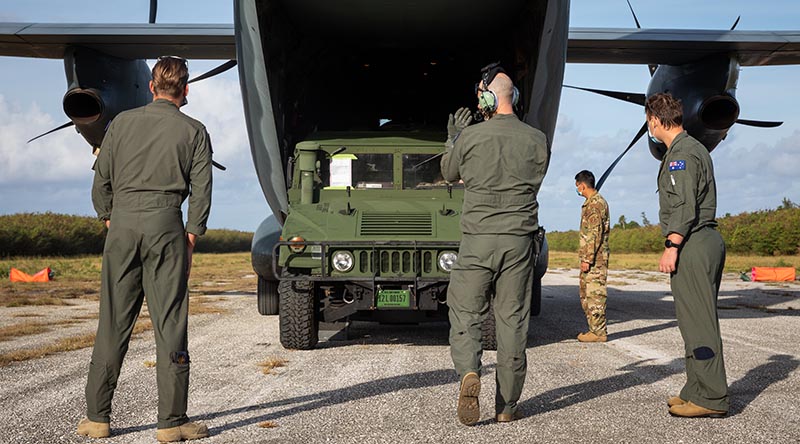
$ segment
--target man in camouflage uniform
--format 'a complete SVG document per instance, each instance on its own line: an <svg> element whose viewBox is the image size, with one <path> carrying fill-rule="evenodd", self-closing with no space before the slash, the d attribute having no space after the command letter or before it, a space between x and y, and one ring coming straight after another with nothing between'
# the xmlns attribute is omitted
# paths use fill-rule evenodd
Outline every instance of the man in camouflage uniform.
<svg viewBox="0 0 800 444"><path fill-rule="evenodd" d="M549 153L545 134L520 121L513 110L513 98L517 96L511 79L496 64L483 69L483 77L477 89L480 109L489 120L467 128L471 117L468 109L463 108L449 118L447 147L440 163L443 177L451 183L463 179L465 190L463 212L460 223L462 235L458 258L451 272L447 300L451 325L449 337L453 362L461 381L457 412L459 420L466 425L474 425L480 418L479 397L482 348L482 324L493 304L496 323L497 351L495 418L498 423L514 421L527 370L526 351L535 260L533 235L539 230L537 194L545 175Z"/></svg>
<svg viewBox="0 0 800 444"><path fill-rule="evenodd" d="M606 201L595 188L595 177L590 171L584 170L575 175L577 193L585 199L581 213L579 258L580 262L580 301L588 323L589 331L578 335L577 339L581 342L606 342L607 338L606 318L607 280L609 253L609 209Z"/></svg>
<svg viewBox="0 0 800 444"><path fill-rule="evenodd" d="M712 159L707 149L698 141L685 132L682 125L683 110L680 102L667 93L659 93L648 97L645 106L648 129L654 142L666 145L667 149L660 166L658 176L659 212L662 234L665 238L665 248L659 263L659 271L669 274L679 329L685 345L684 353L687 376L687 381L679 395L668 398L669 413L678 417L721 417L727 414L729 406L728 391L717 307L717 300L725 259L725 243L716 228L716 186Z"/></svg>

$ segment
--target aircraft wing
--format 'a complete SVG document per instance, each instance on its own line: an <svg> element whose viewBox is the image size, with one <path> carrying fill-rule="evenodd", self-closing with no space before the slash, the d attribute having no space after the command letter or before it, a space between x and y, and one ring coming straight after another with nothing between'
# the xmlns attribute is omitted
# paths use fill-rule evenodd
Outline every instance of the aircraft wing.
<svg viewBox="0 0 800 444"><path fill-rule="evenodd" d="M128 59L153 59L166 54L174 54L193 59L235 59L236 53L233 24L126 24L0 23L0 56L10 56L61 59L67 47L75 45L91 48L112 56Z"/></svg>
<svg viewBox="0 0 800 444"><path fill-rule="evenodd" d="M721 54L736 54L741 66L779 65L800 64L800 31L751 31L663 29L570 28L567 58L568 63L578 63L679 65L697 60L707 56Z"/></svg>

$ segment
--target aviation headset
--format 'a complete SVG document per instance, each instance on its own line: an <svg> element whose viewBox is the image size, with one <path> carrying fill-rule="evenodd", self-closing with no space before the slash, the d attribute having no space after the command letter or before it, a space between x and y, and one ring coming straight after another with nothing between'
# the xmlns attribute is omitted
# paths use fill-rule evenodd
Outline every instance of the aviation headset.
<svg viewBox="0 0 800 444"><path fill-rule="evenodd" d="M482 80L475 85L475 92L478 97L480 108L489 115L496 111L498 104L498 99L495 93L488 88L498 73L505 73L505 70L500 66L500 62L495 62L481 68ZM512 106L516 107L519 99L519 91L517 87L513 85L512 92Z"/></svg>

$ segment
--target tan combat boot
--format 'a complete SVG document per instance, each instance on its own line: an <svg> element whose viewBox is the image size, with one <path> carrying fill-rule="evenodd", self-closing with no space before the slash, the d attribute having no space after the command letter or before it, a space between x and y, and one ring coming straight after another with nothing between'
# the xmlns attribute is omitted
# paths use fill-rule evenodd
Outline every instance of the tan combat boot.
<svg viewBox="0 0 800 444"><path fill-rule="evenodd" d="M683 404L677 405L670 407L669 412L672 416L696 418L703 417L720 418L724 417L727 413L726 411L722 411L709 409L699 406L689 401L688 401Z"/></svg>
<svg viewBox="0 0 800 444"><path fill-rule="evenodd" d="M179 426L165 429L158 429L156 437L159 442L172 442L205 438L209 436L207 427L204 424L196 422L188 422Z"/></svg>
<svg viewBox="0 0 800 444"><path fill-rule="evenodd" d="M96 422L92 421L87 418L83 418L79 423L77 427L77 435L87 436L91 438L105 438L110 436L110 427L109 423Z"/></svg>
<svg viewBox="0 0 800 444"><path fill-rule="evenodd" d="M515 413L500 413L496 414L496 422L501 423L505 423L514 421L520 419L521 415L517 412L513 412Z"/></svg>
<svg viewBox="0 0 800 444"><path fill-rule="evenodd" d="M473 372L469 372L463 378L461 383L458 401L457 412L458 418L460 422L466 425L474 425L480 418L479 396L480 392L480 379L477 373Z"/></svg>
<svg viewBox="0 0 800 444"><path fill-rule="evenodd" d="M578 342L607 342L607 335L598 335L592 332L585 332L587 333L582 333L577 336Z"/></svg>
<svg viewBox="0 0 800 444"><path fill-rule="evenodd" d="M669 407L672 407L677 405L681 405L686 403L686 401L682 399L678 396L673 396L668 399L667 403Z"/></svg>

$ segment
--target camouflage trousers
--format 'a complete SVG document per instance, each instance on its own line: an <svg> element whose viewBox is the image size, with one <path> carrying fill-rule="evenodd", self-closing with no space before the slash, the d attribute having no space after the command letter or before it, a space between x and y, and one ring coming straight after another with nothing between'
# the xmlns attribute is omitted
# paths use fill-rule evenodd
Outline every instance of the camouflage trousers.
<svg viewBox="0 0 800 444"><path fill-rule="evenodd" d="M590 332L603 336L607 335L606 320L607 278L608 269L606 264L596 264L591 267L589 271L580 273L580 300L582 308L586 316Z"/></svg>

